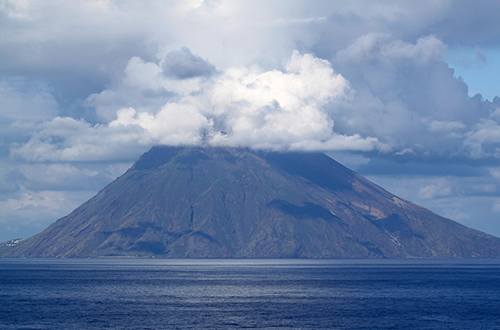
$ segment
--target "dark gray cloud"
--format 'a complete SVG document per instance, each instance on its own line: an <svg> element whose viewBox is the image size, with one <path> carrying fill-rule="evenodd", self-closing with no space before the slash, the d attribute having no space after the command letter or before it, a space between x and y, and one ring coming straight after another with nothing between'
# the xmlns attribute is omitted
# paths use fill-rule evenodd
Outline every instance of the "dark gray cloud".
<svg viewBox="0 0 500 330"><path fill-rule="evenodd" d="M473 46L481 45L489 47L498 47L500 44L500 21L498 18L498 9L499 3L494 0L490 0L478 1L473 4L466 0L457 0L449 3L446 9L446 13L435 18L432 23L422 29L420 33L426 33L435 34L451 46Z"/></svg>
<svg viewBox="0 0 500 330"><path fill-rule="evenodd" d="M198 77L208 77L214 74L216 70L212 64L198 56L191 53L189 49L185 47L168 53L165 57L161 66L164 74L170 77L174 77L180 79L188 79Z"/></svg>

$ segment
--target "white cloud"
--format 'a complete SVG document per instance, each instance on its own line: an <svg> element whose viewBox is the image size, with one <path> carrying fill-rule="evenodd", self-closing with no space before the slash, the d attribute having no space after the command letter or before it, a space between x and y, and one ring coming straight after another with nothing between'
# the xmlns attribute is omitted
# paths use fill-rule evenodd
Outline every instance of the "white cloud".
<svg viewBox="0 0 500 330"><path fill-rule="evenodd" d="M444 182L440 182L440 183L429 185L422 188L419 192L419 198L424 199L433 199L442 197L446 197L450 195L452 191L450 187L445 184Z"/></svg>
<svg viewBox="0 0 500 330"><path fill-rule="evenodd" d="M67 200L62 192L48 191L43 192L23 192L19 198L17 199L10 198L6 200L0 201L0 208L10 213L23 212L31 216L35 216L37 212L41 210L42 212L58 210L60 206Z"/></svg>
<svg viewBox="0 0 500 330"><path fill-rule="evenodd" d="M275 148L288 148L291 143L314 142L326 142L336 135L333 132L334 122L330 115L327 105L347 100L351 92L348 82L339 74L335 73L329 62L316 58L309 54L303 55L295 52L286 64L284 71L275 70L263 71L256 66L251 69L241 68L231 68L216 80L210 95L210 102L216 116L224 119L222 129L227 135L221 135L216 138L216 143L222 140L229 144L249 146L260 145L269 145Z"/></svg>
<svg viewBox="0 0 500 330"><path fill-rule="evenodd" d="M225 133L214 132L213 144L250 146L256 148L324 150L372 150L380 147L376 138L364 138L357 134L351 136L335 134L333 115L336 105L350 100L353 92L346 79L334 71L329 62L315 57L309 54L301 55L296 51L286 63L283 71L277 70L266 71L256 66L249 68L238 67L229 69L215 79L211 88L207 88L208 108L204 113L214 117L215 128Z"/></svg>
<svg viewBox="0 0 500 330"><path fill-rule="evenodd" d="M141 113L137 113L133 108L123 109L117 112L118 118L110 123L109 127L118 129L136 126L141 128L144 135L140 137L139 142L145 145L163 144L170 145L196 145L202 143L203 132L211 130L213 123L200 113L200 109L191 104L167 103L157 114Z"/></svg>
<svg viewBox="0 0 500 330"><path fill-rule="evenodd" d="M353 91L344 77L334 71L329 62L310 55L294 52L282 70L265 70L257 66L251 68L237 67L231 68L209 79L195 78L180 82L180 86L164 75L160 65L134 57L128 62L123 80L110 89L89 97L89 103L94 104L102 119L109 117L114 109L113 119L106 123L92 125L84 121L66 117L57 117L41 124L32 135L28 142L12 149L14 155L30 161L78 161L124 159L147 146L158 144L179 145L193 145L204 143L219 145L244 146L256 148L324 150L360 150L387 149L386 145L380 144L377 138L355 134L349 135L334 133L334 117L337 106L350 101ZM145 90L162 90L166 96L159 96L155 103L165 102L158 108L140 93ZM138 106L119 108L125 103L131 103Z"/></svg>
<svg viewBox="0 0 500 330"><path fill-rule="evenodd" d="M481 119L467 134L464 140L464 148L470 158L500 158L500 125L495 120L489 119Z"/></svg>
<svg viewBox="0 0 500 330"><path fill-rule="evenodd" d="M488 110L491 105L468 98L465 84L453 77L453 73L442 60L446 48L440 40L433 36L419 38L415 43L407 43L385 33L371 33L357 39L350 45L338 52L334 62L347 76L336 72L329 61L295 51L282 65L282 69L265 69L259 65L230 67L217 72L212 64L184 48L159 57L158 62L147 61L135 56L128 61L122 76L107 89L88 97L86 104L94 107L102 123L94 125L69 118L56 118L42 125L26 144L14 148L14 154L32 160L59 160L106 159L119 155L110 149L130 143L136 146L135 151L154 144L191 145L203 143L260 148L282 149L379 151L407 157L411 155L453 156L464 150L473 158L500 156L495 144L494 125L479 117L478 106ZM57 131L64 122L73 128L66 132ZM99 138L110 142L107 146L96 145Z"/></svg>
<svg viewBox="0 0 500 330"><path fill-rule="evenodd" d="M130 160L133 155L137 156L146 149L137 142L143 139L143 129L135 125L117 128L104 125L91 125L83 121L67 117L56 117L37 126L36 130L28 142L18 146L13 146L11 150L12 155L30 162L104 161Z"/></svg>

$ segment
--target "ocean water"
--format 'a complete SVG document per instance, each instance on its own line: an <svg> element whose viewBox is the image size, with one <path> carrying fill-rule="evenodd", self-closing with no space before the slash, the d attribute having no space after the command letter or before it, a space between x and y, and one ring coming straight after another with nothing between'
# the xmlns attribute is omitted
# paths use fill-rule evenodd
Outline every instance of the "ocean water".
<svg viewBox="0 0 500 330"><path fill-rule="evenodd" d="M106 259L0 259L0 329L468 329L500 329L500 260L208 260Z"/></svg>

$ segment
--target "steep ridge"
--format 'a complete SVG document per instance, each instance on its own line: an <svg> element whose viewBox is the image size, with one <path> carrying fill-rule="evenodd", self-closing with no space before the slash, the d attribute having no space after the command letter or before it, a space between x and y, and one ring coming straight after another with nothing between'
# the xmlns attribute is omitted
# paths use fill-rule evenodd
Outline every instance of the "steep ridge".
<svg viewBox="0 0 500 330"><path fill-rule="evenodd" d="M426 209L397 197L321 153L267 152L238 148L187 148L162 146L153 148L142 156L129 170L67 216L57 221L41 233L12 246L0 247L1 256L30 257L148 257L179 258L443 258L500 257L500 239L467 227L439 216Z"/></svg>

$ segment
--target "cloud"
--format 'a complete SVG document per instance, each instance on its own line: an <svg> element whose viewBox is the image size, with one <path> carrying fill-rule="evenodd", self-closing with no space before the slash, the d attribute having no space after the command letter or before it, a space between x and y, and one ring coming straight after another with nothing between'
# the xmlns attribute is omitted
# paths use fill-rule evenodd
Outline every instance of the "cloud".
<svg viewBox="0 0 500 330"><path fill-rule="evenodd" d="M155 113L168 102L174 102L182 98L199 92L205 79L202 77L193 77L190 79L179 80L178 78L165 75L161 65L155 62L148 62L138 57L134 56L127 63L123 73L110 87L101 91L102 92L92 94L86 99L85 104L94 109L100 121L108 123L116 118L117 114L117 110L124 108L133 108L139 112Z"/></svg>
<svg viewBox="0 0 500 330"><path fill-rule="evenodd" d="M146 148L140 143L145 137L142 128L135 125L130 125L118 128L106 125L92 125L82 120L77 120L67 117L57 117L51 120L42 123L33 128L34 132L28 142L20 145L14 145L11 149L11 155L16 158L31 162L101 161L118 161L129 160L135 156L139 156Z"/></svg>
<svg viewBox="0 0 500 330"><path fill-rule="evenodd" d="M451 133L465 129L467 127L461 122L457 121L453 121L449 122L443 121L433 120L435 121L431 121L428 125L428 130L431 132L449 132Z"/></svg>
<svg viewBox="0 0 500 330"><path fill-rule="evenodd" d="M402 65L406 60L412 63L424 65L430 61L440 58L445 54L446 47L440 40L433 36L420 37L415 44L408 43L398 39L393 38L392 35L385 33L369 33L361 37L344 49L337 53L337 60L343 63L371 63L375 62L380 64L384 67L393 67Z"/></svg>
<svg viewBox="0 0 500 330"><path fill-rule="evenodd" d="M350 96L351 89L347 81L333 70L329 62L316 58L309 54L301 55L295 52L287 62L283 71L276 70L264 71L257 67L250 69L238 67L229 69L215 81L210 97L214 115L222 122L221 131L228 133L214 137L214 143L260 147L287 148L292 144L308 145L307 141L335 145L333 138L337 135L333 131L334 122L329 113L328 105L346 101Z"/></svg>
<svg viewBox="0 0 500 330"><path fill-rule="evenodd" d="M490 119L481 119L466 135L464 142L464 148L469 157L477 159L478 158L500 158L500 147L499 143L500 139L500 125L496 120Z"/></svg>
<svg viewBox="0 0 500 330"><path fill-rule="evenodd" d="M419 198L422 199L433 199L442 197L446 197L451 195L452 191L451 187L447 185L443 182L438 182L440 183L429 185L428 185L420 189L419 194Z"/></svg>
<svg viewBox="0 0 500 330"><path fill-rule="evenodd" d="M495 104L476 98L469 98L466 84L453 76L453 72L443 60L446 48L442 41L433 36L421 37L414 43L404 42L387 33L370 33L357 39L336 54L333 62L296 51L277 69L267 70L258 65L230 67L224 70L216 70L215 66L185 48L170 52L156 61L147 61L135 56L129 60L121 76L109 88L88 97L86 105L94 108L101 122L93 124L67 117L56 117L40 126L27 143L13 148L13 155L32 161L60 161L117 159L126 159L125 152L117 153L111 149L128 144L134 145L132 154L154 144L181 145L221 145L283 150L327 150L377 151L399 157L452 157L465 154L472 158L500 157L495 138L496 126ZM99 138L110 142L107 146L98 145ZM72 128L63 132L59 129L66 125ZM343 74L334 70L335 65Z"/></svg>
<svg viewBox="0 0 500 330"><path fill-rule="evenodd" d="M27 192L23 192L18 199L11 198L0 201L0 208L5 211L4 216L13 215L20 213L26 214L27 216L36 217L37 212L52 212L60 209L61 203L65 203L66 198L62 192L45 191L39 193Z"/></svg>
<svg viewBox="0 0 500 330"><path fill-rule="evenodd" d="M376 138L382 143L389 145L395 154L407 157L454 157L466 155L476 158L498 157L491 145L494 128L493 122L487 123L499 105L481 100L480 96L469 98L467 85L460 79L454 77L453 72L443 60L446 48L442 41L433 36L419 38L415 43L404 42L384 33L370 33L359 38L344 49L338 52L333 64L345 76L356 91L356 96L351 103L337 111L336 124L336 131L343 134L352 134L357 133Z"/></svg>
<svg viewBox="0 0 500 330"><path fill-rule="evenodd" d="M440 37L449 44L459 44L463 46L469 45L474 47L479 44L491 46L498 45L498 41L500 24L496 16L496 10L498 10L498 3L494 0L489 0L481 1L481 3L473 6L466 0L460 0L451 2L440 2L445 12L436 17L435 23L425 27L423 32L439 31Z"/></svg>
<svg viewBox="0 0 500 330"><path fill-rule="evenodd" d="M157 114L141 113L137 113L133 108L123 109L117 112L118 118L109 124L109 128L119 128L140 127L143 134L138 141L145 145L163 144L164 145L198 145L202 143L203 133L212 129L213 123L200 113L199 109L191 104L167 103Z"/></svg>
<svg viewBox="0 0 500 330"><path fill-rule="evenodd" d="M95 195L95 190L87 191L60 191L50 190L38 191L22 190L12 194L5 198L0 198L0 208L2 212L0 219L0 241L5 241L9 239L34 235L44 229L55 220L67 214L77 207L84 201Z"/></svg>
<svg viewBox="0 0 500 330"><path fill-rule="evenodd" d="M155 144L186 145L211 144L273 149L377 151L399 157L453 157L464 155L473 158L500 157L495 138L497 122L494 114L498 105L477 97L469 98L467 86L463 81L454 77L453 72L444 61L447 46L434 35L420 37L413 43L404 41L388 33L372 32L361 36L337 52L331 61L296 51L277 68L267 69L259 65L228 67L222 70L185 47L162 54L162 49L156 55L156 60L145 60L135 55L129 59L122 73L116 76L108 88L90 95L85 101L86 107L95 109L98 120L93 123L69 117L55 117L36 128L29 141L11 148L13 155L32 161L63 161L126 158L125 152L111 152L113 148L127 144L135 145L131 154ZM97 145L98 138L113 142L107 146ZM60 130L64 125L72 128L64 132Z"/></svg>
<svg viewBox="0 0 500 330"><path fill-rule="evenodd" d="M26 1L21 1L5 0L0 3L0 11L4 12L9 18L19 20L25 20L30 18L29 11L29 3Z"/></svg>
<svg viewBox="0 0 500 330"><path fill-rule="evenodd" d="M82 189L89 190L101 187L121 174L114 171L112 166L97 166L94 168L77 166L67 163L51 163L41 164L23 164L16 169L23 176L18 179L19 184L24 188L33 191L41 191L45 190L58 191L71 190L76 186L82 187Z"/></svg>
<svg viewBox="0 0 500 330"><path fill-rule="evenodd" d="M493 203L492 207L492 211L496 213L500 213L500 199L496 199Z"/></svg>
<svg viewBox="0 0 500 330"><path fill-rule="evenodd" d="M477 47L474 50L473 54L468 53L464 53L460 48L455 55L449 61L455 66L465 68L467 69L484 67L491 61L485 53L484 51Z"/></svg>
<svg viewBox="0 0 500 330"><path fill-rule="evenodd" d="M15 120L28 120L32 121L49 119L57 115L59 106L51 93L50 88L42 83L32 82L20 77L13 77L0 79L0 120L4 119Z"/></svg>
<svg viewBox="0 0 500 330"><path fill-rule="evenodd" d="M25 183L27 179L25 175L20 170L16 168L12 168L7 162L1 162L2 168L0 172L0 193L13 192L18 191Z"/></svg>
<svg viewBox="0 0 500 330"><path fill-rule="evenodd" d="M283 70L264 70L258 66L230 68L209 78L195 77L179 84L163 72L164 66L135 57L130 60L124 71L124 77L111 88L100 93L91 95L87 103L95 106L102 119L113 117L109 122L94 124L68 117L56 117L37 126L28 142L12 148L12 155L28 161L99 161L116 159L121 160L137 155L137 151L156 144L179 145L198 145L203 144L240 146L270 149L319 150L370 150L387 148L375 138L358 134L347 135L334 132L334 119L335 107L350 100L353 92L347 80L341 75L335 72L329 62L311 55L295 52L284 64ZM144 97L144 91L156 91L154 100ZM190 53L185 49L182 54Z"/></svg>
<svg viewBox="0 0 500 330"><path fill-rule="evenodd" d="M165 57L161 66L164 74L168 76L180 79L187 79L197 77L208 77L215 73L215 67L204 59L191 53L190 49L184 47L179 50L168 53Z"/></svg>

